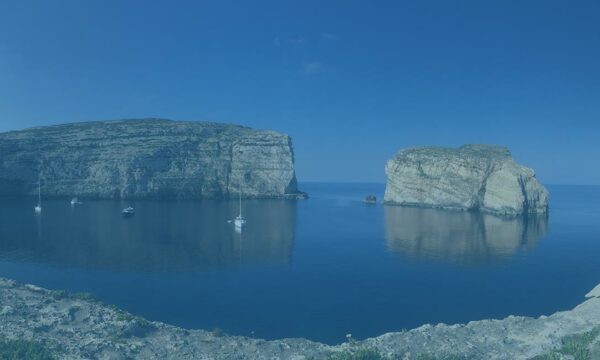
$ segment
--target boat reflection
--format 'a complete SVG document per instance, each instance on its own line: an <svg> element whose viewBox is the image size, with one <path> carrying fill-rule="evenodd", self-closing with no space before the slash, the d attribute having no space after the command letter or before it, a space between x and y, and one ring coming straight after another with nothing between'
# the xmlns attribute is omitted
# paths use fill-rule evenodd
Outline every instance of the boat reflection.
<svg viewBox="0 0 600 360"><path fill-rule="evenodd" d="M243 236L227 222L237 211L237 202L224 200L184 201L139 201L135 202L136 216L126 219L121 216L121 211L125 203L117 201L86 201L85 205L73 208L61 200L49 200L45 205L43 220L33 216L31 211L16 201L3 201L0 205L0 259L11 261L28 261L74 267L97 268L119 271L139 271L176 272L253 263L281 264L289 261L293 248L296 206L295 202L280 200L248 200L243 207L250 217L250 225L244 228Z"/></svg>
<svg viewBox="0 0 600 360"><path fill-rule="evenodd" d="M388 247L393 252L406 255L421 260L437 260L445 262L464 264L478 264L495 262L509 257L519 250L533 248L537 240L544 236L547 231L547 215L531 215L509 218L473 212L466 212L394 206L386 206L384 210L385 214L385 236Z"/></svg>

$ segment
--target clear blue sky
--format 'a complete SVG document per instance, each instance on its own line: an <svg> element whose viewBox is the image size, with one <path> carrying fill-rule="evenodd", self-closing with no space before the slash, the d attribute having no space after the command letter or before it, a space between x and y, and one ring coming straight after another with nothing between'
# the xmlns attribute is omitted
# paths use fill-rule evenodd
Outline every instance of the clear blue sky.
<svg viewBox="0 0 600 360"><path fill-rule="evenodd" d="M240 124L290 133L295 145L299 180L384 181L384 162L402 147L431 144L452 146L467 143L493 143L508 146L518 161L535 169L543 183L600 184L600 1L447 1L244 1L38 0L1 0L0 5L0 131L73 121L144 117L160 117L183 120L207 120Z"/></svg>

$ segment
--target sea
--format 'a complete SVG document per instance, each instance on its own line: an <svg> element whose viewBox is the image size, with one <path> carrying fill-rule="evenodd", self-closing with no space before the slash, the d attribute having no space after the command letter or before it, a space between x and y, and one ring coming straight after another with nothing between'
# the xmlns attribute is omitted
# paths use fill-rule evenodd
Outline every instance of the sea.
<svg viewBox="0 0 600 360"><path fill-rule="evenodd" d="M347 333L359 339L436 323L452 324L515 315L536 317L572 308L583 301L585 294L600 282L600 187L549 185L550 203L548 215L507 218L477 213L362 203L365 196L372 193L381 201L386 185L377 183L300 183L300 188L311 196L305 200L243 200L242 211L248 222L240 233L230 221L238 214L238 200L103 200L79 199L84 203L72 207L69 199L44 199L42 214L33 212L38 198L0 198L0 276L52 289L90 294L99 300L145 318L187 328L268 339L301 337L330 344L344 342ZM132 217L123 217L120 210L130 205L136 209Z"/></svg>

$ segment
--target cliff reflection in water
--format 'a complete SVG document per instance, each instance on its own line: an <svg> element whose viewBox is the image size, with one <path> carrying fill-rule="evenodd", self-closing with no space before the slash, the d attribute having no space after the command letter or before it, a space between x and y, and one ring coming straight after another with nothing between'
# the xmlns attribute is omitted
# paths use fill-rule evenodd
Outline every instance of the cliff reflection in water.
<svg viewBox="0 0 600 360"><path fill-rule="evenodd" d="M433 260L464 264L470 264L494 262L510 256L520 249L525 248L533 248L537 240L544 236L547 231L547 215L530 215L513 218L507 218L473 212L450 211L433 209L393 206L385 206L385 236L388 247L394 252L411 256L418 259Z"/></svg>
<svg viewBox="0 0 600 360"><path fill-rule="evenodd" d="M128 203L116 201L88 201L82 207L70 208L67 201L52 200L44 203L44 210L40 217L35 216L29 202L24 205L16 201L0 202L0 259L49 263L58 265L106 269L120 271L183 271L248 263L287 263L291 255L294 237L296 202L280 200L251 200L244 203L244 211L249 223L242 234L234 232L233 225L226 222L237 214L237 202L224 200L186 201L139 201L135 203L136 213L134 217L127 219L122 218L120 212Z"/></svg>

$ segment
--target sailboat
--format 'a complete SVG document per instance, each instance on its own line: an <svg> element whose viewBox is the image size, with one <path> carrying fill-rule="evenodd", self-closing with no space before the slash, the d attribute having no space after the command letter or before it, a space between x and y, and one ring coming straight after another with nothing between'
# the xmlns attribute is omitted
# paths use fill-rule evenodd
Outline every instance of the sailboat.
<svg viewBox="0 0 600 360"><path fill-rule="evenodd" d="M235 218L234 223L236 230L240 230L244 227L246 223L246 219L242 216L242 196L241 191L240 189L239 200L239 215Z"/></svg>
<svg viewBox="0 0 600 360"><path fill-rule="evenodd" d="M35 213L40 214L42 210L41 203L41 181L39 181L38 184L38 204L34 207Z"/></svg>

